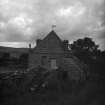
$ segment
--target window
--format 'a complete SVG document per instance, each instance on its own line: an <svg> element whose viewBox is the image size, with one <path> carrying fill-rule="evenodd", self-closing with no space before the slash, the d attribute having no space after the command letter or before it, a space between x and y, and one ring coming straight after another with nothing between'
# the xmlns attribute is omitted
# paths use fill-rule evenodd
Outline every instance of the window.
<svg viewBox="0 0 105 105"><path fill-rule="evenodd" d="M41 65L46 65L47 61L47 57L46 56L42 56L41 59Z"/></svg>

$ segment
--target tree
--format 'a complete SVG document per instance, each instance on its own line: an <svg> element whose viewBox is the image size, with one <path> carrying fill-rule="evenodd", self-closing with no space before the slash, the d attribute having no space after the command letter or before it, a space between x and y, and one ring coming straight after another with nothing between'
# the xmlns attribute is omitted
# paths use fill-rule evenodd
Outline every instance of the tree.
<svg viewBox="0 0 105 105"><path fill-rule="evenodd" d="M97 48L99 47L99 46L95 44L95 42L90 38L86 37L82 39L78 39L78 40L73 42L70 46L72 51L75 56L76 56L82 61L86 64L87 64L89 72L94 74L95 73L103 75L105 74L104 70L105 66L105 64L103 58L105 54L105 52L103 52Z"/></svg>
<svg viewBox="0 0 105 105"><path fill-rule="evenodd" d="M73 42L70 46L74 54L75 55L80 59L86 63L86 61L87 63L90 58L94 58L98 55L99 51L98 48L99 46L95 44L95 42L90 38L86 37L82 39L78 39L78 40Z"/></svg>
<svg viewBox="0 0 105 105"><path fill-rule="evenodd" d="M22 53L19 59L19 60L21 67L26 68L28 67L28 56L30 56L26 53L23 53L23 55Z"/></svg>

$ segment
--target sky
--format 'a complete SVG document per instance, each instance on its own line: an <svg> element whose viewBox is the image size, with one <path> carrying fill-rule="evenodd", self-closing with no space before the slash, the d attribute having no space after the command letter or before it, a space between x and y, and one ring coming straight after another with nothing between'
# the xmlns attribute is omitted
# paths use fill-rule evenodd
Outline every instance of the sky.
<svg viewBox="0 0 105 105"><path fill-rule="evenodd" d="M97 43L95 44L99 44L100 48L105 50L105 44L104 46L105 38L105 0L0 0L0 45L6 46L19 47L27 47L29 43L34 43L36 39L45 37L52 29L52 25L56 25L56 28L54 29L61 39L68 39L71 43L79 38L90 37Z"/></svg>

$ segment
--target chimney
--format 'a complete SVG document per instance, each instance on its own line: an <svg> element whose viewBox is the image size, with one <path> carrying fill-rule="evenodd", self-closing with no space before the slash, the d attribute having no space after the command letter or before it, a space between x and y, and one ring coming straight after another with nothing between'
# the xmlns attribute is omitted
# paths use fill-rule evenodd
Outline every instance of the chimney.
<svg viewBox="0 0 105 105"><path fill-rule="evenodd" d="M29 45L29 49L31 49L31 42Z"/></svg>
<svg viewBox="0 0 105 105"><path fill-rule="evenodd" d="M37 39L36 42L36 46L38 46L42 40L41 39Z"/></svg>
<svg viewBox="0 0 105 105"><path fill-rule="evenodd" d="M68 50L69 41L68 40L64 40L63 42L64 50Z"/></svg>

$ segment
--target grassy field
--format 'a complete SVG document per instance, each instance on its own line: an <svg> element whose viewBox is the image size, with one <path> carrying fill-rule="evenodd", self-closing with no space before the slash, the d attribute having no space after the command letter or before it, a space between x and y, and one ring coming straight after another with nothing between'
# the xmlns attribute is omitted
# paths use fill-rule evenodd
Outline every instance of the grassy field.
<svg viewBox="0 0 105 105"><path fill-rule="evenodd" d="M1 105L104 105L104 99L105 101L104 92L105 87L103 83L104 82L98 81L85 81L85 83L77 84L76 83L73 87L73 83L72 85L67 83L63 84L65 85L60 89L55 86L55 87L51 89L50 90L48 86L48 88L42 89L37 92L33 91L34 92L26 91L22 92L14 91L13 93L11 92L4 94L2 94L2 100L0 104Z"/></svg>

